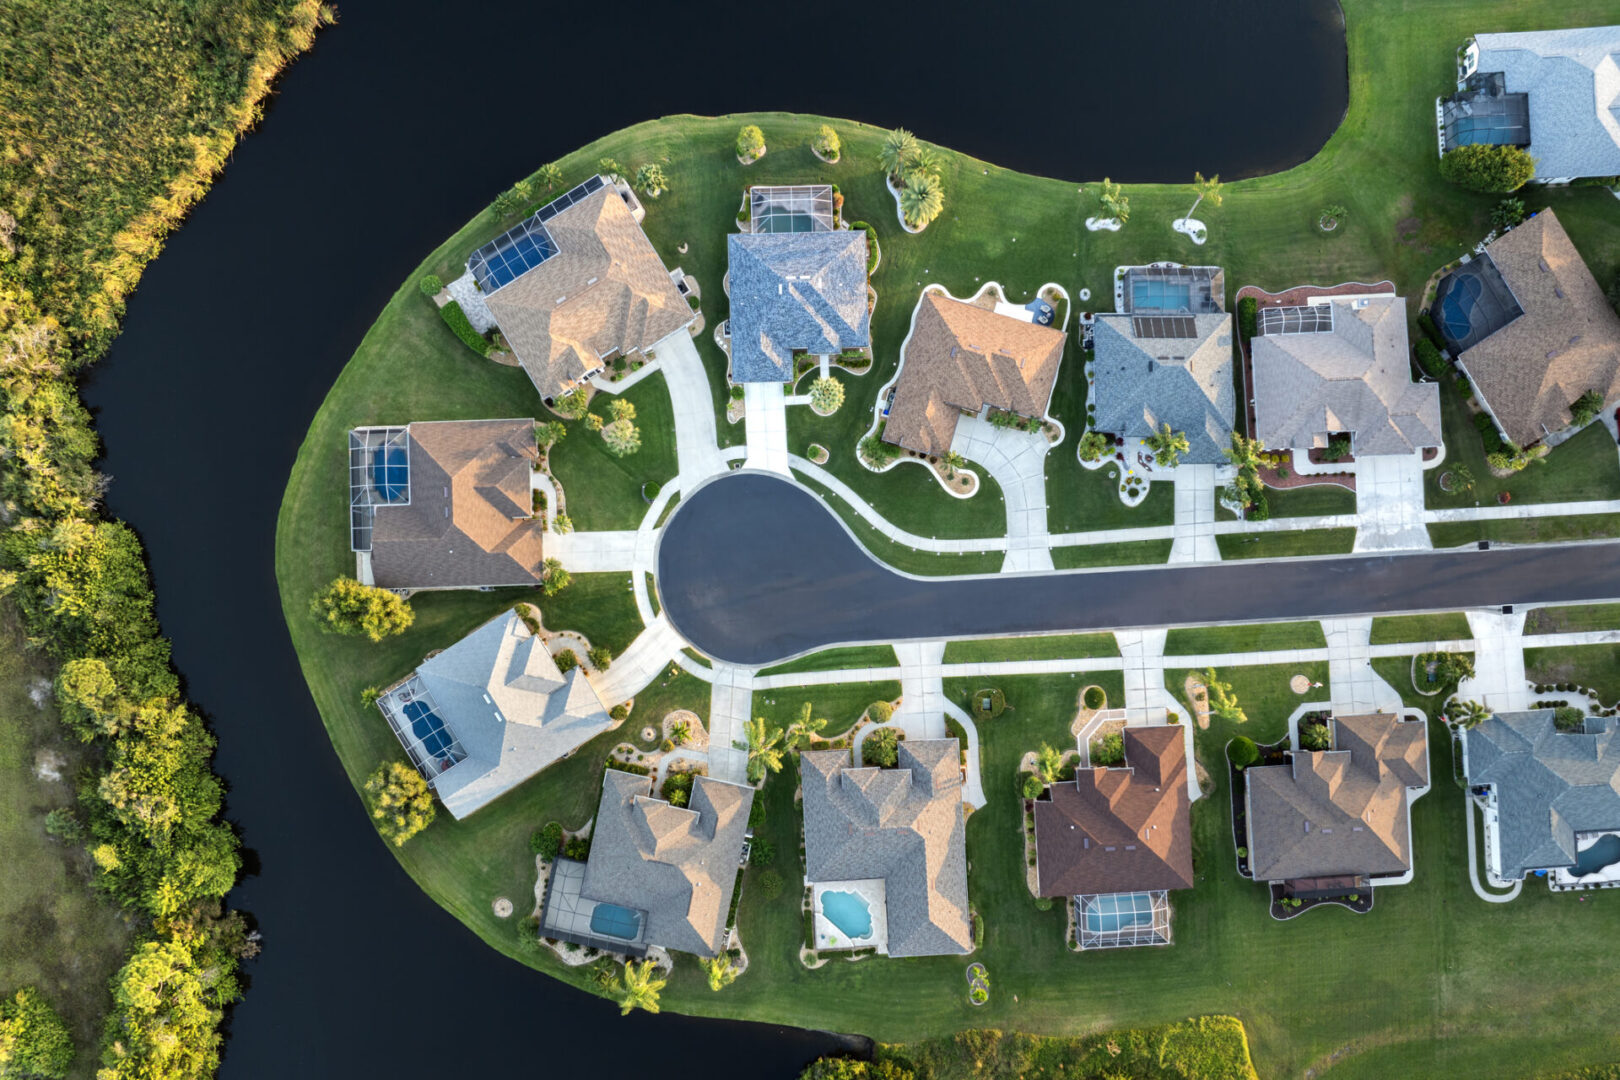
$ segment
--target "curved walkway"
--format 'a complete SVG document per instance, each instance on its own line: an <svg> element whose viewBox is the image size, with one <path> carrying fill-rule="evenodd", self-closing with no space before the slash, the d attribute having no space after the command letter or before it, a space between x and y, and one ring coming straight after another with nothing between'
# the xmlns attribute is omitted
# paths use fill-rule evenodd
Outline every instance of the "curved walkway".
<svg viewBox="0 0 1620 1080"><path fill-rule="evenodd" d="M1480 883L1477 864L1478 860L1477 852L1475 819L1477 808L1473 800L1465 796L1465 809L1467 841L1469 853L1468 868L1470 883L1477 896L1488 903L1505 903L1517 898L1522 888L1523 880L1514 882L1512 888L1507 893L1493 893L1486 890Z"/></svg>

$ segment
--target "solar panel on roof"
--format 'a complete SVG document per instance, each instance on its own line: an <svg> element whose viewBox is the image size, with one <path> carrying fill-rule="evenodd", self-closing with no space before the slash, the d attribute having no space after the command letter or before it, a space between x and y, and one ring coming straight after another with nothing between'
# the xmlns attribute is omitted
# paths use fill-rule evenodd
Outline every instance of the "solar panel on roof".
<svg viewBox="0 0 1620 1080"><path fill-rule="evenodd" d="M557 254L558 248L544 224L606 185L599 174L567 191L520 224L474 252L467 264L485 294L495 291Z"/></svg>
<svg viewBox="0 0 1620 1080"><path fill-rule="evenodd" d="M1133 317L1133 332L1136 337L1148 339L1175 338L1196 338L1196 320L1191 316L1150 315Z"/></svg>

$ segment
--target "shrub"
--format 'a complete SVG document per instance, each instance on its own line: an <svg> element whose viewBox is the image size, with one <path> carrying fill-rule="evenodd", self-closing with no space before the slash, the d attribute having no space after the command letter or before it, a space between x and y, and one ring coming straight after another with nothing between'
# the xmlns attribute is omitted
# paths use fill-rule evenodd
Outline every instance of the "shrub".
<svg viewBox="0 0 1620 1080"><path fill-rule="evenodd" d="M572 649L563 649L553 657L560 672L565 674L578 666L578 658Z"/></svg>
<svg viewBox="0 0 1620 1080"><path fill-rule="evenodd" d="M835 378L829 376L816 379L812 384L809 396L812 407L820 413L829 413L836 412L844 402L845 393L842 382Z"/></svg>
<svg viewBox="0 0 1620 1080"><path fill-rule="evenodd" d="M836 161L841 155L841 141L835 130L830 125L822 124L813 140L812 144L817 153L825 158Z"/></svg>
<svg viewBox="0 0 1620 1080"><path fill-rule="evenodd" d="M384 838L395 847L401 846L430 825L436 816L433 795L426 781L416 770L404 762L392 761L378 765L364 784L364 794L375 825Z"/></svg>
<svg viewBox="0 0 1620 1080"><path fill-rule="evenodd" d="M1087 709L1096 710L1104 708L1106 704L1106 694L1102 687L1093 685L1087 688L1084 694L1084 704Z"/></svg>
<svg viewBox="0 0 1620 1080"><path fill-rule="evenodd" d="M1259 750L1253 740L1245 736L1238 736L1229 743L1227 750L1228 759L1233 766L1240 771L1259 760Z"/></svg>
<svg viewBox="0 0 1620 1080"><path fill-rule="evenodd" d="M557 558L546 558L543 564L542 583L541 587L543 595L550 597L557 595L571 584L571 574Z"/></svg>
<svg viewBox="0 0 1620 1080"><path fill-rule="evenodd" d="M862 439L858 448L863 458L874 467L881 468L898 458L903 452L901 448L895 444L884 441L882 437L887 421L880 421L874 433Z"/></svg>
<svg viewBox="0 0 1620 1080"><path fill-rule="evenodd" d="M1117 731L1090 741L1090 761L1093 766L1115 766L1124 764L1125 759L1122 734Z"/></svg>
<svg viewBox="0 0 1620 1080"><path fill-rule="evenodd" d="M781 894L783 887L783 880L780 874L774 870L765 870L760 876L757 883L759 893L764 900L773 900Z"/></svg>
<svg viewBox="0 0 1620 1080"><path fill-rule="evenodd" d="M1578 427L1586 425L1596 418L1603 405L1603 395L1598 391L1594 389L1585 392L1572 402L1570 407L1573 425Z"/></svg>
<svg viewBox="0 0 1620 1080"><path fill-rule="evenodd" d="M1020 793L1023 798L1032 800L1037 798L1045 791L1045 785L1038 776L1033 773L1026 771L1020 774Z"/></svg>
<svg viewBox="0 0 1620 1080"><path fill-rule="evenodd" d="M1440 351L1432 341L1425 338L1419 340L1415 347L1416 355L1419 365L1426 374L1436 379L1443 378L1450 368Z"/></svg>
<svg viewBox="0 0 1620 1080"><path fill-rule="evenodd" d="M519 181L510 188L498 194L491 204L491 211L500 219L520 212L531 198L531 190L527 181Z"/></svg>
<svg viewBox="0 0 1620 1080"><path fill-rule="evenodd" d="M565 394L555 399L554 407L558 413L570 419L578 420L585 416L589 406L590 392L588 385L582 384Z"/></svg>
<svg viewBox="0 0 1620 1080"><path fill-rule="evenodd" d="M613 707L609 712L610 718L616 721L622 721L628 718L631 712L631 705L627 702L621 702Z"/></svg>
<svg viewBox="0 0 1620 1080"><path fill-rule="evenodd" d="M450 301L439 309L440 317L456 336L471 349L485 358L494 350L492 344L474 329L460 305L454 301Z"/></svg>
<svg viewBox="0 0 1620 1080"><path fill-rule="evenodd" d="M1443 340L1430 314L1426 311L1419 313L1416 321L1421 332L1432 342L1438 346L1443 344Z"/></svg>
<svg viewBox="0 0 1620 1080"><path fill-rule="evenodd" d="M1301 748L1311 751L1326 751L1331 749L1332 743L1331 731L1329 725L1325 722L1315 722L1307 723L1302 721L1299 727L1299 740Z"/></svg>
<svg viewBox="0 0 1620 1080"><path fill-rule="evenodd" d="M865 765L886 768L896 767L898 762L898 743L900 734L897 728L883 727L875 731L866 738L862 745L862 760Z"/></svg>
<svg viewBox="0 0 1620 1080"><path fill-rule="evenodd" d="M868 244L867 272L869 276L876 269L880 256L880 248L876 230L867 222L853 222L850 227L865 232Z"/></svg>
<svg viewBox="0 0 1620 1080"><path fill-rule="evenodd" d="M744 387L740 384L733 384L730 389L729 394L730 400L735 402L744 400L745 395Z"/></svg>
<svg viewBox="0 0 1620 1080"><path fill-rule="evenodd" d="M668 180L661 166L655 163L648 163L641 166L637 171L634 181L634 188L642 194L656 198L668 189Z"/></svg>
<svg viewBox="0 0 1620 1080"><path fill-rule="evenodd" d="M73 1062L74 1050L72 1035L66 1024L33 986L20 988L12 997L0 1001L0 1076L61 1078L66 1076Z"/></svg>
<svg viewBox="0 0 1620 1080"><path fill-rule="evenodd" d="M620 419L606 425L601 432L609 453L616 457L626 457L637 452L641 444L639 430L629 419Z"/></svg>
<svg viewBox="0 0 1620 1080"><path fill-rule="evenodd" d="M1508 198L1500 201L1492 211L1491 220L1493 227L1500 229L1509 229L1523 222L1526 214L1526 207L1522 199L1514 198Z"/></svg>
<svg viewBox="0 0 1620 1080"><path fill-rule="evenodd" d="M689 772L671 772L666 778L661 788L661 797L675 807L686 807L689 803L695 776Z"/></svg>
<svg viewBox="0 0 1620 1080"><path fill-rule="evenodd" d="M1584 709L1568 706L1555 709L1554 720L1557 729L1563 731L1571 731L1580 730L1584 725L1587 715Z"/></svg>
<svg viewBox="0 0 1620 1080"><path fill-rule="evenodd" d="M775 845L767 839L757 838L751 842L749 864L761 869L771 866L776 854Z"/></svg>
<svg viewBox="0 0 1620 1080"><path fill-rule="evenodd" d="M339 577L311 600L310 609L324 631L341 635L364 636L373 642L401 633L412 625L415 616L408 603L398 595L385 589L363 585L354 579Z"/></svg>
<svg viewBox="0 0 1620 1080"><path fill-rule="evenodd" d="M429 274L419 279L419 290L425 297L432 298L444 287L442 280L438 275Z"/></svg>
<svg viewBox="0 0 1620 1080"><path fill-rule="evenodd" d="M586 861L589 855L590 847L590 841L588 837L580 836L575 836L568 839L564 848L565 857L577 861Z"/></svg>
<svg viewBox="0 0 1620 1080"><path fill-rule="evenodd" d="M745 125L740 129L736 141L736 153L738 157L748 161L752 161L765 152L766 146L765 140L762 130L756 125Z"/></svg>
<svg viewBox="0 0 1620 1080"><path fill-rule="evenodd" d="M555 859L562 849L563 839L563 829L559 822L550 822L542 828L531 833L530 842L530 851L548 863Z"/></svg>
<svg viewBox="0 0 1620 1080"><path fill-rule="evenodd" d="M1505 193L1515 191L1534 177L1535 162L1524 148L1505 145L1474 144L1458 147L1445 153L1440 162L1440 173L1445 180L1474 191L1490 193Z"/></svg>
<svg viewBox="0 0 1620 1080"><path fill-rule="evenodd" d="M1252 338L1257 332L1257 321L1258 301L1256 297L1242 297L1238 302L1237 314L1240 333L1244 341Z"/></svg>
<svg viewBox="0 0 1620 1080"><path fill-rule="evenodd" d="M756 831L764 825L767 815L764 800L755 798L751 806L748 821L748 828Z"/></svg>
<svg viewBox="0 0 1620 1080"><path fill-rule="evenodd" d="M872 703L867 710L867 714L874 723L881 724L887 723L892 717L894 710L893 704L887 701L878 701Z"/></svg>
<svg viewBox="0 0 1620 1080"><path fill-rule="evenodd" d="M613 657L611 650L607 646L599 645L591 648L588 653L588 657L592 666L601 671L606 671L610 667Z"/></svg>

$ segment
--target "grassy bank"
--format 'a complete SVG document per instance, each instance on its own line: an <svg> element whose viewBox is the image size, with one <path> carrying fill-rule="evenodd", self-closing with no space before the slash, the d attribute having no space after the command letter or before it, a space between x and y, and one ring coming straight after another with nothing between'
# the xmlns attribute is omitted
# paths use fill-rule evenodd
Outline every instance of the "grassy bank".
<svg viewBox="0 0 1620 1080"><path fill-rule="evenodd" d="M1326 641L1320 622L1293 622L1289 623L1253 624L1172 629L1168 632L1165 645L1165 654L1212 654L1278 650L1326 648Z"/></svg>
<svg viewBox="0 0 1620 1080"><path fill-rule="evenodd" d="M1472 632L1464 615L1458 612L1406 616L1384 616L1374 618L1371 629L1370 644L1456 640L1471 639Z"/></svg>
<svg viewBox="0 0 1620 1080"><path fill-rule="evenodd" d="M942 661L947 664L996 662L1035 659L1114 657L1121 655L1116 641L1112 633L1094 633L1090 634L1048 635L948 642Z"/></svg>
<svg viewBox="0 0 1620 1080"><path fill-rule="evenodd" d="M1215 536L1222 559L1278 558L1349 553L1353 548L1356 530L1352 528L1330 528L1326 529L1308 529L1250 534L1222 534Z"/></svg>

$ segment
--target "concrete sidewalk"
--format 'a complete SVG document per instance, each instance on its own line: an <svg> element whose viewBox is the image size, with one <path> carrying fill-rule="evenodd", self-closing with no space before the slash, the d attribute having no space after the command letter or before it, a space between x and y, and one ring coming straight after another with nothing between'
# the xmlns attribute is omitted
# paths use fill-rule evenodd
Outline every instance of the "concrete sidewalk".
<svg viewBox="0 0 1620 1080"><path fill-rule="evenodd" d="M645 627L621 656L614 659L607 670L590 678L592 685L605 704L611 707L631 698L661 674L686 643L661 614Z"/></svg>

